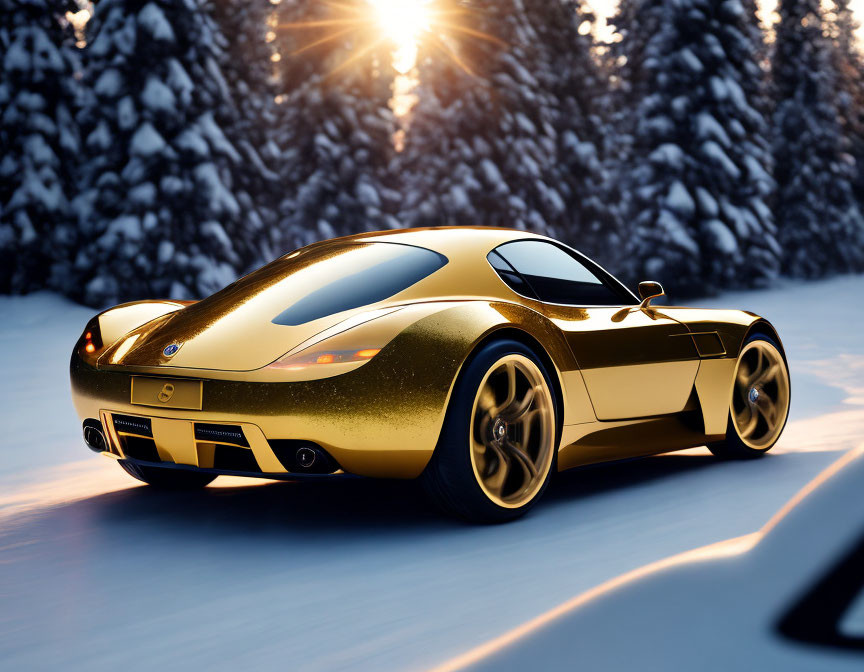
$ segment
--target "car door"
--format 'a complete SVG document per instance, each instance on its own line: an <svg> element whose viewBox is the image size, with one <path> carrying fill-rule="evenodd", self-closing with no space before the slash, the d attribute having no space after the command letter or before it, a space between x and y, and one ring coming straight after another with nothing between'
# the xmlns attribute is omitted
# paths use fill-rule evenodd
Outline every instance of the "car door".
<svg viewBox="0 0 864 672"><path fill-rule="evenodd" d="M699 359L687 327L655 308L640 309L636 297L599 267L566 247L537 239L511 242L498 247L494 252L517 272L544 306L547 315L563 332L580 367L596 416L601 421L666 415L682 411L687 404L699 366Z"/></svg>

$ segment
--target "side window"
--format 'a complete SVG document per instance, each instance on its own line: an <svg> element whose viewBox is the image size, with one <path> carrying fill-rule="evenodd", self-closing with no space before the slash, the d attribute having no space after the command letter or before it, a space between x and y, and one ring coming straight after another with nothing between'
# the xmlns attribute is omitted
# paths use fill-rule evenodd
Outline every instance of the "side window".
<svg viewBox="0 0 864 672"><path fill-rule="evenodd" d="M510 264L494 250L486 256L489 262L504 282L517 293L530 298L537 298L533 291L522 276L514 270Z"/></svg>
<svg viewBox="0 0 864 672"><path fill-rule="evenodd" d="M635 301L623 288L616 285L614 280L603 278L563 248L541 240L524 240L503 244L494 250L528 283L533 292L527 296L536 295L542 302L577 305L631 305ZM525 293L511 285L519 293Z"/></svg>

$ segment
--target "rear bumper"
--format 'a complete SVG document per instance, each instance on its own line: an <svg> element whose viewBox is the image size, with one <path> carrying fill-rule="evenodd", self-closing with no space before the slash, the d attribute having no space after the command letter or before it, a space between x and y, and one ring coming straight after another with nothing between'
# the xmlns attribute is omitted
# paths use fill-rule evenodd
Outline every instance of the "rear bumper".
<svg viewBox="0 0 864 672"><path fill-rule="evenodd" d="M228 476L235 476L287 481L304 480L360 479L364 477L346 473L341 470L331 474L295 473L288 473L284 472L274 473L254 472L198 467L189 465L160 462L153 462L128 458L124 458L119 460L133 465L147 467L156 467L160 468L211 474L215 476L223 475Z"/></svg>
<svg viewBox="0 0 864 672"><path fill-rule="evenodd" d="M212 450L205 441L195 439L195 424L240 426L249 446L232 447L254 459L254 469L224 469L220 471L273 478L293 477L297 474L284 466L271 445L276 441L305 441L318 445L333 458L343 471L355 475L386 478L415 478L423 471L437 443L453 378L459 366L454 360L449 366L426 367L422 375L403 372L400 360L395 362L383 354L351 373L319 380L281 383L204 379L201 410L174 409L131 403L132 372L115 369L101 371L73 354L70 371L73 401L80 420L96 419L101 421L115 457L126 458L119 435L110 436L114 414L146 418L152 423L155 448L161 462L183 468L218 469L211 461Z"/></svg>
<svg viewBox="0 0 864 672"><path fill-rule="evenodd" d="M310 475L324 476L345 474L339 464L320 446L304 441L268 441L259 428L251 423L232 425L218 425L185 419L152 417L101 410L98 422L91 419L85 420L85 432L98 429L102 437L102 453L138 465L205 471L211 473L273 478L292 478ZM297 459L297 454L313 456L309 461Z"/></svg>

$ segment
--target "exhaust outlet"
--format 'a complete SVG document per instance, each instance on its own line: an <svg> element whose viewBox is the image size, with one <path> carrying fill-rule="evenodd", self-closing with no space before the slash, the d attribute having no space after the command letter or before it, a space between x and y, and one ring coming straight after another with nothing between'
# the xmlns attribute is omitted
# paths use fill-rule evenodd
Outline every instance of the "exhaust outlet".
<svg viewBox="0 0 864 672"><path fill-rule="evenodd" d="M100 453L109 450L106 439L101 429L96 427L92 424L86 424L83 429L83 434L85 443L92 451Z"/></svg>
<svg viewBox="0 0 864 672"><path fill-rule="evenodd" d="M309 440L283 439L268 439L269 444L275 455L288 473L331 474L339 470L340 466L336 461L324 448Z"/></svg>
<svg viewBox="0 0 864 672"><path fill-rule="evenodd" d="M317 460L318 455L316 450L307 446L303 446L297 449L295 457L297 465L303 469L310 469L313 467Z"/></svg>

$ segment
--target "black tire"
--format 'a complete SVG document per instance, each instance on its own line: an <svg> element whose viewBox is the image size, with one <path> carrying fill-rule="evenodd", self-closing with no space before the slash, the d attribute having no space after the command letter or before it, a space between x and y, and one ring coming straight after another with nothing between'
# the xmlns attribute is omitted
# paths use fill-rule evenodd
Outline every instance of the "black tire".
<svg viewBox="0 0 864 672"><path fill-rule="evenodd" d="M122 460L118 463L126 472L136 479L158 489L167 490L191 490L204 488L215 479L217 475L188 470L138 465Z"/></svg>
<svg viewBox="0 0 864 672"><path fill-rule="evenodd" d="M733 408L734 401L730 405L726 433L724 440L706 445L715 456L724 459L733 459L737 460L758 458L763 456L777 443L788 419L789 403L791 399L791 383L784 352L776 340L763 333L755 333L748 337L742 345L742 354L746 350L748 345L752 343L767 343L779 353L784 369L786 384L784 416L775 435L764 445L754 446L743 440L736 425ZM741 353L739 356L739 362L736 367L740 366ZM737 391L733 388L733 399ZM734 381L732 386L738 385Z"/></svg>
<svg viewBox="0 0 864 672"><path fill-rule="evenodd" d="M501 339L487 344L474 353L460 374L451 397L440 437L432 458L420 478L420 482L427 495L438 508L447 514L458 517L470 522L486 524L507 522L523 515L533 507L543 494L557 463L556 457L558 440L556 393L547 369L531 349L518 341ZM535 365L541 374L551 401L551 429L544 429L552 432L551 460L544 476L538 468L534 488L542 475L542 484L530 500L517 506L502 506L491 499L479 482L472 462L471 435L475 401L481 384L494 367L509 355L521 355Z"/></svg>

